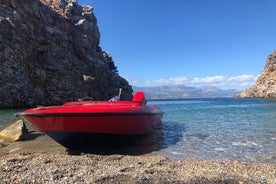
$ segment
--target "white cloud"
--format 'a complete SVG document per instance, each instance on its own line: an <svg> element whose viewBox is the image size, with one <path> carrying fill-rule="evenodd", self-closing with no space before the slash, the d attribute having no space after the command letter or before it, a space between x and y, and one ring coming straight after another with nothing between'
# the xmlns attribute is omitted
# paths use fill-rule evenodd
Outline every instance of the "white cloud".
<svg viewBox="0 0 276 184"><path fill-rule="evenodd" d="M256 80L256 76L244 74L243 75L237 76L221 76L223 75L215 76L210 76L201 78L197 77L192 78L184 76L174 78L166 79L150 80L146 81L147 85L153 85L151 86L162 85L178 85L199 86L214 86L222 88L234 88L239 89L248 87L252 85L253 85Z"/></svg>
<svg viewBox="0 0 276 184"><path fill-rule="evenodd" d="M121 76L129 82L129 84L136 86L134 85L139 85L140 81L134 78L135 77L127 76Z"/></svg>

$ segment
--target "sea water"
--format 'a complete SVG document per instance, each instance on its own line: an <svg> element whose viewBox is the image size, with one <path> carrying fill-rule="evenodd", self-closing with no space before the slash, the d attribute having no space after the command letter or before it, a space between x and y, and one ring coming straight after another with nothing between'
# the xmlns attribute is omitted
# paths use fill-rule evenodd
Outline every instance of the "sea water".
<svg viewBox="0 0 276 184"><path fill-rule="evenodd" d="M188 158L208 159L217 160L236 160L254 162L259 162L276 163L276 100L258 99L213 98L203 99L159 100L149 100L147 104L155 104L164 111L164 115L161 127L145 138L135 150L147 149L146 147L159 148L154 150L161 154L166 156L173 160L182 160ZM0 130L17 119L12 114L21 110L0 110Z"/></svg>
<svg viewBox="0 0 276 184"><path fill-rule="evenodd" d="M272 162L276 163L276 100L254 99L217 98L216 98L211 99L194 99L172 100L167 100L151 101L165 111L163 122L163 148L160 152L176 160L181 160L187 158L212 159L219 160L235 160L259 162Z"/></svg>

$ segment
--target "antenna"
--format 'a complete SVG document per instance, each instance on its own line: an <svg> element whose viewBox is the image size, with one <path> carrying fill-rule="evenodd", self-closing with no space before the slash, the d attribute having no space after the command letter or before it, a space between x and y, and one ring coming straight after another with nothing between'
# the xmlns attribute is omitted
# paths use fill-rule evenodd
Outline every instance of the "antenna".
<svg viewBox="0 0 276 184"><path fill-rule="evenodd" d="M119 92L118 97L120 101L120 97L122 92L122 88L119 88Z"/></svg>

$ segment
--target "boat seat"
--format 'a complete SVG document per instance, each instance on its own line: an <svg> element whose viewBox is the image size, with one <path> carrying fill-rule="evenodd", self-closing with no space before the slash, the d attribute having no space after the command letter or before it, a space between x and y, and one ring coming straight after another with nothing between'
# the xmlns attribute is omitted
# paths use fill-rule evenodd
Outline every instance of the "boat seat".
<svg viewBox="0 0 276 184"><path fill-rule="evenodd" d="M146 99L145 98L144 92L138 91L140 92L136 92L132 100L132 101L137 102L138 102L142 105L146 105L147 103Z"/></svg>

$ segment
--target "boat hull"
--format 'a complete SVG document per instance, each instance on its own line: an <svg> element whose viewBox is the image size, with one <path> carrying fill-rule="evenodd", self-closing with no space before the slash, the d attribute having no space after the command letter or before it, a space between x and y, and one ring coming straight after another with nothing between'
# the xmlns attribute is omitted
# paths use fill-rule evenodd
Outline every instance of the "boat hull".
<svg viewBox="0 0 276 184"><path fill-rule="evenodd" d="M146 105L146 101L143 92L137 92L132 101L99 101L77 102L68 102L60 106L43 106L27 110L16 115L22 117L28 122L37 130L45 133L64 146L70 148L76 147L77 143L88 142L86 141L92 138L87 138L87 136L100 135L118 135L122 136L129 135L142 135L148 133L161 124L163 113L161 109L154 105Z"/></svg>
<svg viewBox="0 0 276 184"><path fill-rule="evenodd" d="M57 131L74 132L93 133L116 134L142 134L146 133L150 131L161 123L162 113L143 113L138 113L73 113L39 114L26 114L24 117L33 127L40 131L46 132L49 131Z"/></svg>

